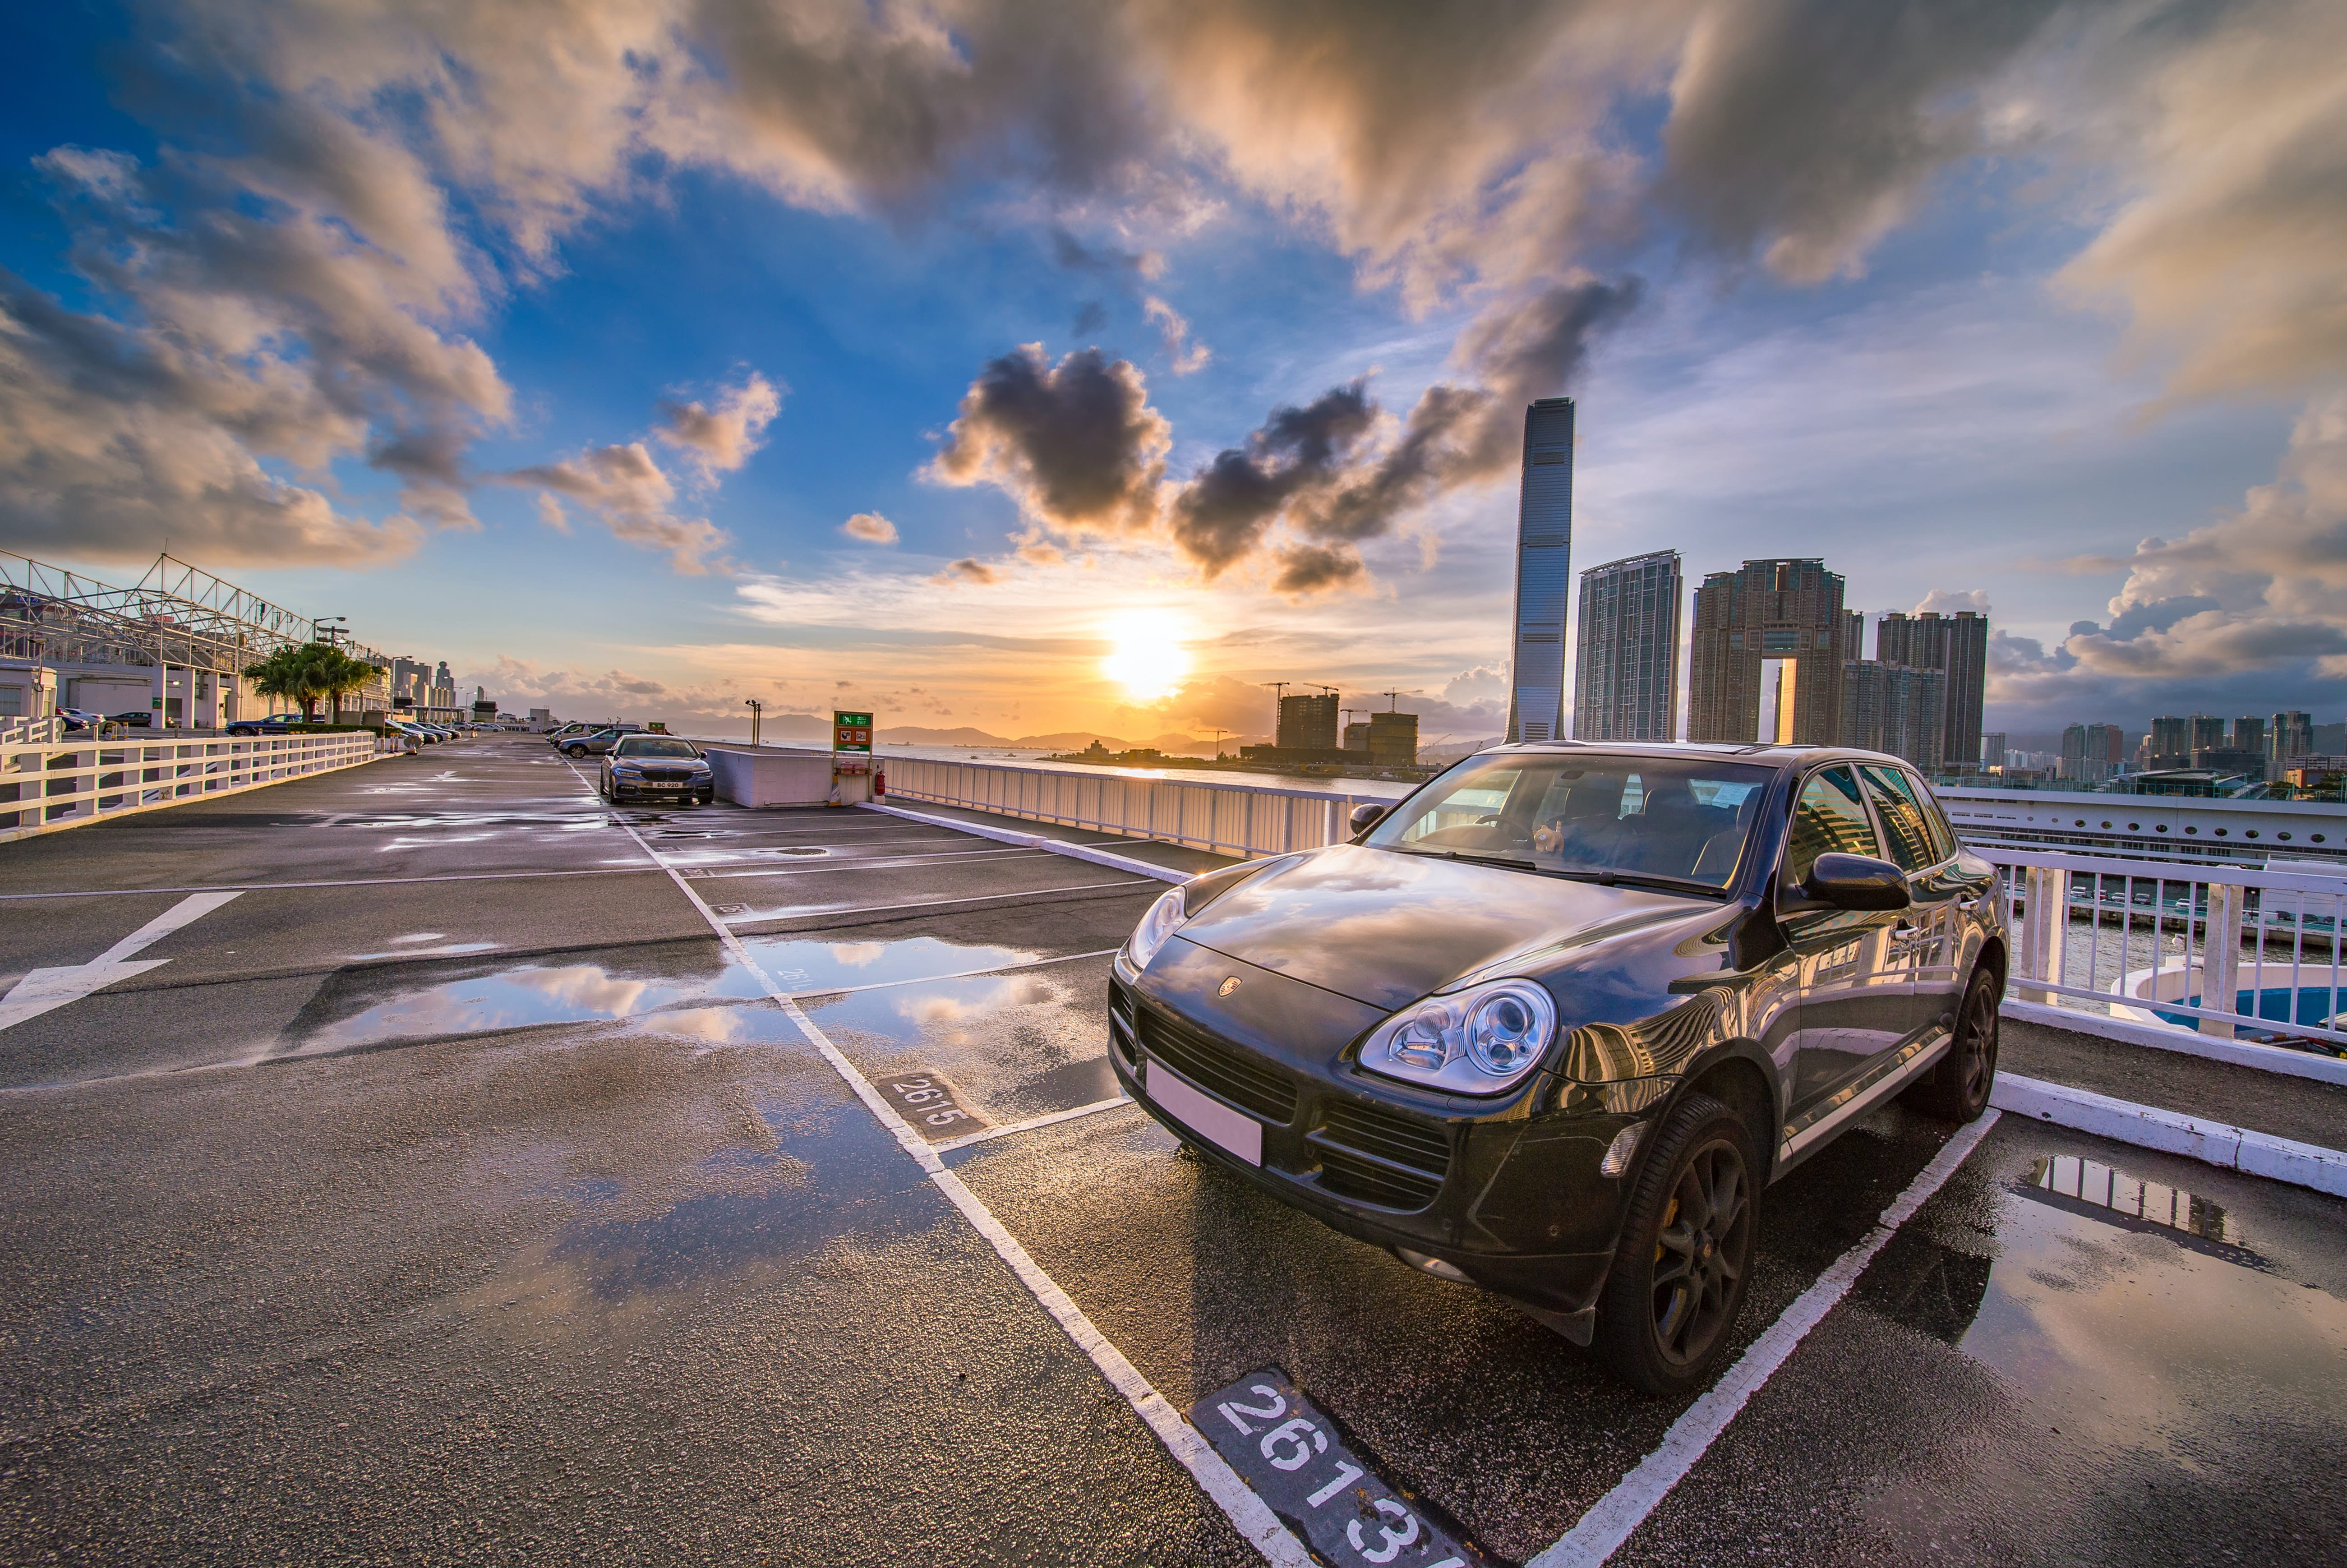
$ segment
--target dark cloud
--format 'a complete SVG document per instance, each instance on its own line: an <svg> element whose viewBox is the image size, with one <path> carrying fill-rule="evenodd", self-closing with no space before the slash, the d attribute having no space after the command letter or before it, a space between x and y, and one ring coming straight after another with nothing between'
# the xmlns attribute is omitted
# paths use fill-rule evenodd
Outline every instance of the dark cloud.
<svg viewBox="0 0 2347 1568"><path fill-rule="evenodd" d="M1778 273L1799 282L1816 282L1856 267L1877 239L1909 215L1938 169L1984 147L1978 92L2035 39L2067 0L1739 0L1708 7L1687 36L1672 89L1662 190L1711 243L1739 254L1758 252Z"/></svg>
<svg viewBox="0 0 2347 1568"><path fill-rule="evenodd" d="M957 486L992 484L1014 497L1028 518L1065 531L1137 535L1153 526L1171 426L1148 403L1145 379L1129 361L1109 361L1096 349L1077 350L1051 365L1039 344L1029 344L988 364L971 385L928 473L938 482Z"/></svg>
<svg viewBox="0 0 2347 1568"><path fill-rule="evenodd" d="M1365 576L1365 569L1356 550L1346 545L1300 544L1281 548L1276 557L1277 569L1273 585L1276 591L1293 597L1307 597L1358 583Z"/></svg>
<svg viewBox="0 0 2347 1568"><path fill-rule="evenodd" d="M1440 383L1424 390L1392 441L1375 442L1380 414L1363 380L1335 388L1306 407L1278 407L1240 446L1225 449L1191 477L1175 495L1169 514L1174 541L1210 579L1262 548L1275 525L1285 524L1311 548L1288 547L1276 557L1275 586L1297 595L1352 582L1364 569L1355 550L1328 548L1376 538L1453 488L1488 481L1519 464L1523 408L1532 400L1563 391L1586 361L1594 337L1625 316L1641 298L1641 282L1635 277L1614 284L1589 279L1554 286L1488 312L1461 335L1458 355L1472 384Z"/></svg>
<svg viewBox="0 0 2347 1568"><path fill-rule="evenodd" d="M954 561L928 580L940 586L968 585L972 586L989 586L1002 580L1003 573L975 558L963 558Z"/></svg>
<svg viewBox="0 0 2347 1568"><path fill-rule="evenodd" d="M1108 313L1103 302L1098 300L1081 302L1071 333L1071 336L1080 338L1092 335L1105 328L1109 322Z"/></svg>
<svg viewBox="0 0 2347 1568"><path fill-rule="evenodd" d="M1241 447L1224 450L1184 487L1171 509L1170 523L1174 543L1210 579L1256 550L1271 525L1298 496L1328 488L1337 481L1362 438L1370 431L1378 413L1362 380L1329 391L1306 407L1279 406Z"/></svg>

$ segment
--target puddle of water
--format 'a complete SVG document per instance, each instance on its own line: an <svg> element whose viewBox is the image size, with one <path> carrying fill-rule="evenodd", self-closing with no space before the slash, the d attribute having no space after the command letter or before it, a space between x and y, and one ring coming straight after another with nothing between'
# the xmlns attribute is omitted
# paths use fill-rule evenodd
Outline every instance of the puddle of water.
<svg viewBox="0 0 2347 1568"><path fill-rule="evenodd" d="M2154 1235L2251 1266L2263 1266L2265 1262L2249 1248L2239 1221L2220 1205L2189 1191L2133 1177L2108 1165L2077 1156L2046 1156L2037 1160L2028 1178L2015 1186L2021 1195L2126 1229Z"/></svg>
<svg viewBox="0 0 2347 1568"><path fill-rule="evenodd" d="M665 1030L723 1042L748 1039L759 1026L746 1016L755 1010L781 1019L780 1009L682 1004L765 999L764 989L745 968L729 962L686 973L635 972L586 963L473 969L454 979L436 965L437 979L404 985L370 976L324 989L288 1030L293 1055L321 1054L400 1039L424 1039L563 1022L593 1022L641 1019ZM333 1015L314 1023L308 1021L319 1010Z"/></svg>
<svg viewBox="0 0 2347 1568"><path fill-rule="evenodd" d="M1960 1361L1914 1360L1904 1398L1939 1414L1919 1445L1944 1444L1935 1464L1895 1465L1871 1489L1866 1513L1897 1540L1930 1540L1953 1562L2204 1561L2220 1542L2242 1561L2311 1561L2336 1525L2335 1455L2347 1450L2347 1300L2292 1277L2257 1248L2256 1224L2210 1197L2079 1156L2024 1157L2004 1184L1987 1190L1972 1214L1893 1244L1868 1285L1894 1318L1956 1348Z"/></svg>
<svg viewBox="0 0 2347 1568"><path fill-rule="evenodd" d="M793 992L814 993L831 988L858 987L933 978L1029 963L1045 956L1040 951L1000 946L957 944L928 937L842 942L751 936L743 941L778 985Z"/></svg>

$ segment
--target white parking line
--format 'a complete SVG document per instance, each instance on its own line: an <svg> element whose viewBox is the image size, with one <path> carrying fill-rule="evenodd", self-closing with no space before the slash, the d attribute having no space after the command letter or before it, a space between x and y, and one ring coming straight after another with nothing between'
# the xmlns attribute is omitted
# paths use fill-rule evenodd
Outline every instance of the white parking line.
<svg viewBox="0 0 2347 1568"><path fill-rule="evenodd" d="M234 891L205 893L188 897L84 965L34 968L26 973L0 1001L0 1030L5 1030L78 999L100 989L168 963L169 959L134 960L132 955L241 895Z"/></svg>
<svg viewBox="0 0 2347 1568"><path fill-rule="evenodd" d="M1100 1112L1135 1103L1122 1093L1112 1098L1001 1126L988 1129L930 1145L932 1150L940 1154L989 1141L1027 1132L1091 1115Z"/></svg>
<svg viewBox="0 0 2347 1568"><path fill-rule="evenodd" d="M1230 1520L1241 1535L1276 1568L1311 1568L1316 1560L1261 1499L1110 1341L928 1144L758 963L748 948L705 904L691 883L670 869L675 885L826 1061L983 1237L1043 1307ZM631 826L620 825L656 864L659 858Z"/></svg>
<svg viewBox="0 0 2347 1568"><path fill-rule="evenodd" d="M1609 1491L1561 1539L1530 1560L1527 1568L1600 1568L1696 1464L1758 1389L1784 1364L1802 1339L1848 1292L1891 1236L1949 1179L1998 1121L2000 1112L1993 1109L1957 1132L1891 1205L1864 1237L1832 1264L1669 1429L1658 1447Z"/></svg>

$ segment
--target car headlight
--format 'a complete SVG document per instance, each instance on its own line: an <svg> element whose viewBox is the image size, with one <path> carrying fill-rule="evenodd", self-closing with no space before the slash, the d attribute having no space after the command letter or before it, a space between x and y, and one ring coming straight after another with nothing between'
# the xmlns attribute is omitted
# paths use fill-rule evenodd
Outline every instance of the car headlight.
<svg viewBox="0 0 2347 1568"><path fill-rule="evenodd" d="M1143 916L1126 945L1126 955L1135 969L1144 969L1163 944L1186 918L1184 890L1176 886L1159 897Z"/></svg>
<svg viewBox="0 0 2347 1568"><path fill-rule="evenodd" d="M1375 1074L1459 1092L1492 1094L1511 1086L1536 1065L1556 1034L1556 1013L1553 998L1539 983L1521 979L1493 982L1454 994L1431 996L1398 1012L1372 1030L1360 1053L1360 1066Z"/></svg>

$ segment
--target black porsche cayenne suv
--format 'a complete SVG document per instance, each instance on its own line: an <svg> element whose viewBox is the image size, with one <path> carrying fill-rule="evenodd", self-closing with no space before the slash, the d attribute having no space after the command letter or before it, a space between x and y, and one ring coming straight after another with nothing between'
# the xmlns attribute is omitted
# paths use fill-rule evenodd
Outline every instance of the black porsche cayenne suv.
<svg viewBox="0 0 2347 1568"><path fill-rule="evenodd" d="M1126 1091L1199 1153L1284 1200L1422 1270L1502 1294L1652 1393L1679 1393L1703 1381L1723 1353L1747 1289L1763 1189L1891 1095L1956 1122L1977 1118L1990 1096L2008 943L1993 866L1962 849L1924 782L1894 757L1825 748L1555 744L1490 750L1450 769L1388 812L1361 807L1349 843L1214 871L1166 893L1144 916L1113 966L1111 1060Z"/></svg>

